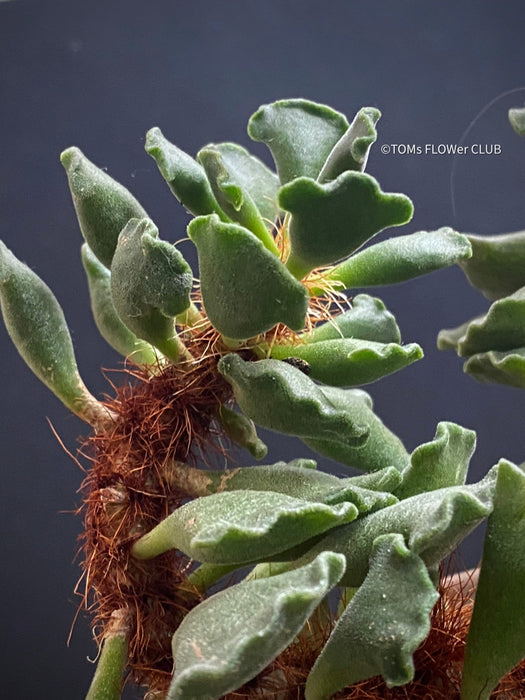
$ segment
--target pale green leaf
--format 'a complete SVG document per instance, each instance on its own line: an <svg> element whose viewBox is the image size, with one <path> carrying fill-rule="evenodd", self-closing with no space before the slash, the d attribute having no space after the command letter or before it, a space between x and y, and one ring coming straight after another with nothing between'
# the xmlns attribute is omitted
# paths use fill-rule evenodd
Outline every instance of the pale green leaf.
<svg viewBox="0 0 525 700"><path fill-rule="evenodd" d="M215 215L195 218L188 227L188 235L195 243L198 253L202 296L208 318L217 330L229 338L236 339L250 338L268 330L281 321L294 330L302 330L308 304L308 294L305 287L293 277L277 257L270 252L253 233L238 225L222 223Z"/></svg>
<svg viewBox="0 0 525 700"><path fill-rule="evenodd" d="M465 372L469 374L477 380L483 382L496 382L502 384L519 388L525 388L525 346L504 352L500 351L492 351L476 354L470 357L464 364L463 368Z"/></svg>
<svg viewBox="0 0 525 700"><path fill-rule="evenodd" d="M196 561L223 564L241 564L264 560L294 547L327 530L355 519L359 513L353 503L342 503L329 506L322 503L306 501L276 492L250 491L243 490L217 493L192 500L177 509L133 545L132 554L140 559L150 559L170 549L178 549Z"/></svg>
<svg viewBox="0 0 525 700"><path fill-rule="evenodd" d="M488 520L479 579L472 618L467 640L461 695L462 700L489 700L491 693L501 678L525 657L525 474L522 469L502 459L499 464L494 500L494 509Z"/></svg>
<svg viewBox="0 0 525 700"><path fill-rule="evenodd" d="M241 582L208 598L186 616L174 636L172 644L175 670L166 700L217 700L225 694L238 688L255 676L292 642L316 607L340 578L344 569L344 558L325 551L307 566L264 579Z"/></svg>
<svg viewBox="0 0 525 700"><path fill-rule="evenodd" d="M523 136L525 135L525 106L520 108L511 108L508 115L509 119L511 125L518 135Z"/></svg>
<svg viewBox="0 0 525 700"><path fill-rule="evenodd" d="M280 180L283 184L300 176L317 177L335 145L347 130L349 125L344 115L326 106L301 99L288 99L261 106L257 112L249 119L248 132L252 140L265 142L270 149L276 165Z"/></svg>
<svg viewBox="0 0 525 700"><path fill-rule="evenodd" d="M430 613L439 596L435 589L422 559L407 548L402 536L398 534L390 534L377 537L373 544L369 571L363 583L342 614L328 641L315 663L307 680L305 696L307 700L328 700L334 693L348 685L379 675L383 677L388 687L402 685L412 680L414 673L413 654L430 631Z"/></svg>

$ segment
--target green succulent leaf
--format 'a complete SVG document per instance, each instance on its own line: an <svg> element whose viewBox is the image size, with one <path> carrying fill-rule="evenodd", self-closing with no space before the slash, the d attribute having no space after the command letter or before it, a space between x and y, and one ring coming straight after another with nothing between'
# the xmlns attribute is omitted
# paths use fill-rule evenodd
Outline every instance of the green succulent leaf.
<svg viewBox="0 0 525 700"><path fill-rule="evenodd" d="M429 491L446 487L464 485L470 461L476 445L476 433L451 422L440 422L437 427L435 437L431 442L423 444L416 448L412 454L409 466L403 473L401 485L394 491L398 497L402 499Z"/></svg>
<svg viewBox="0 0 525 700"><path fill-rule="evenodd" d="M166 700L216 700L225 694L241 686L260 672L294 639L316 607L338 581L344 571L344 558L325 551L307 566L266 579L241 582L208 598L186 616L175 634L172 643L175 671Z"/></svg>
<svg viewBox="0 0 525 700"><path fill-rule="evenodd" d="M257 435L255 424L245 415L232 410L222 404L219 410L217 418L219 422L224 429L229 438L241 446L246 448L255 459L261 459L266 456L268 449L264 442Z"/></svg>
<svg viewBox="0 0 525 700"><path fill-rule="evenodd" d="M381 535L395 533L402 535L409 549L422 558L428 568L436 566L492 511L494 487L498 468L490 471L484 479L476 484L439 489L407 498L393 505L364 516L353 522L328 532L300 559L299 563L311 560L317 553L328 549L345 554L347 561L346 573L341 581L341 585L355 587L361 585L368 571L368 563L374 540Z"/></svg>
<svg viewBox="0 0 525 700"><path fill-rule="evenodd" d="M142 559L149 559L175 547L196 561L222 564L241 564L264 560L298 545L331 528L354 520L358 514L357 508L351 503L342 503L328 506L322 503L306 501L276 492L238 490L219 493L195 499L177 509L152 530L137 541L132 548L133 555Z"/></svg>
<svg viewBox="0 0 525 700"><path fill-rule="evenodd" d="M509 119L511 125L518 135L523 136L525 135L525 107L520 108L511 108L508 115Z"/></svg>
<svg viewBox="0 0 525 700"><path fill-rule="evenodd" d="M438 335L437 344L438 349L443 350L453 350L457 352L459 343L465 336L471 323L476 322L481 322L485 318L481 315L462 323L460 326L454 328L441 330Z"/></svg>
<svg viewBox="0 0 525 700"><path fill-rule="evenodd" d="M327 274L327 279L342 282L346 288L351 288L386 285L398 283L414 278L468 259L472 253L470 244L467 237L447 227L431 232L423 231L404 236L395 237L371 246L342 262Z"/></svg>
<svg viewBox="0 0 525 700"><path fill-rule="evenodd" d="M110 418L108 411L88 391L79 374L70 333L61 307L51 290L30 268L23 263L0 241L0 305L7 330L16 348L31 370L71 411L92 425L104 425Z"/></svg>
<svg viewBox="0 0 525 700"><path fill-rule="evenodd" d="M148 131L146 136L145 151L154 158L161 173L175 196L186 209L195 215L203 215L215 213L225 221L229 220L215 198L203 167L189 155L167 140L157 126Z"/></svg>
<svg viewBox="0 0 525 700"><path fill-rule="evenodd" d="M88 160L78 148L72 147L62 152L60 159L66 171L73 201L83 237L96 256L109 269L120 232L131 218L144 218L148 216L144 209L128 190Z"/></svg>
<svg viewBox="0 0 525 700"><path fill-rule="evenodd" d="M334 317L328 322L318 325L310 332L301 335L301 339L308 343L312 343L340 338L353 338L374 341L380 343L401 343L401 334L394 315L388 310L380 299L364 294L359 294L352 299L352 308Z"/></svg>
<svg viewBox="0 0 525 700"><path fill-rule="evenodd" d="M413 654L430 631L430 613L439 596L429 576L425 564L418 555L407 548L402 536L397 533L380 536L373 543L369 571L363 583L342 614L328 641L316 661L307 680L305 696L307 700L328 700L334 693L348 685L379 675L383 677L388 687L402 685L412 680L414 673Z"/></svg>
<svg viewBox="0 0 525 700"><path fill-rule="evenodd" d="M402 477L400 471L393 466L389 466L370 473L361 474L351 477L353 484L370 490L374 490L391 493L394 493L396 488L401 482ZM405 450L406 460L408 456Z"/></svg>
<svg viewBox="0 0 525 700"><path fill-rule="evenodd" d="M464 371L480 382L496 382L505 385L521 388L525 388L525 347L516 348L516 349L504 352L500 351L492 351L476 354L472 356L465 362L463 367Z"/></svg>
<svg viewBox="0 0 525 700"><path fill-rule="evenodd" d="M254 141L262 141L269 147L277 167L280 182L284 184L295 178L302 176L317 178L333 148L347 130L349 125L344 115L326 106L301 99L289 99L262 106L250 119L248 125L248 133Z"/></svg>
<svg viewBox="0 0 525 700"><path fill-rule="evenodd" d="M365 169L370 149L377 137L375 126L381 115L380 111L371 107L363 107L356 115L348 129L334 147L323 166L318 178L319 183L332 180L345 171L351 170L364 171Z"/></svg>
<svg viewBox="0 0 525 700"><path fill-rule="evenodd" d="M457 346L458 355L465 357L494 350L499 351L506 351L525 346L525 286L511 295L494 302L485 316L479 319L474 319L468 326L463 336L458 339Z"/></svg>
<svg viewBox="0 0 525 700"><path fill-rule="evenodd" d="M401 194L384 193L375 179L361 172L348 171L341 174L334 180L323 185L310 178L301 177L282 187L279 194L279 205L292 215L289 227L291 250L287 263L288 268L299 278L304 276L316 267L330 264L351 254L370 238L385 228L406 223L412 218L413 206L409 198Z"/></svg>
<svg viewBox="0 0 525 700"><path fill-rule="evenodd" d="M470 283L484 294L489 300L495 300L510 295L525 285L525 230L511 233L489 236L483 236L467 235L472 247L472 258L461 261L460 264Z"/></svg>
<svg viewBox="0 0 525 700"><path fill-rule="evenodd" d="M219 361L218 368L221 373L232 386L236 400L242 411L257 424L275 431L306 438L337 440L345 445L354 446L362 445L368 437L368 429L355 419L346 406L340 408L334 406L332 402L325 394L311 379L298 369L286 363L275 360L263 360L255 362L244 361L238 354L228 354Z"/></svg>
<svg viewBox="0 0 525 700"><path fill-rule="evenodd" d="M316 451L341 463L362 470L382 473L354 477L355 483L365 488L373 489L376 482L378 490L389 491L395 489L401 478L400 474L409 464L409 456L400 439L388 429L374 412L371 397L364 391L357 389L346 390L324 386L320 387L326 398L335 408L352 415L357 423L366 427L369 433L366 443L361 446L347 445L337 439L304 439L305 443Z"/></svg>
<svg viewBox="0 0 525 700"><path fill-rule="evenodd" d="M373 341L349 338L337 338L335 339L295 345L273 344L271 351L272 358L283 360L292 357L297 357L308 363L310 376L314 379L329 385L340 387L358 386L373 382L380 378L398 371L423 357L423 351L416 342L405 345L394 343L378 343Z"/></svg>
<svg viewBox="0 0 525 700"><path fill-rule="evenodd" d="M494 509L488 520L482 559L482 563L472 619L467 639L461 696L462 700L488 700L500 679L525 657L525 474L522 469L502 459L499 463L494 500Z"/></svg>
<svg viewBox="0 0 525 700"><path fill-rule="evenodd" d="M190 306L190 293L193 279L191 269L179 251L171 244L158 238L158 228L148 219L131 219L120 234L111 269L111 289L113 301L118 314L127 327L140 338L149 342L173 359L177 359L180 351L174 336L174 318Z"/></svg>
<svg viewBox="0 0 525 700"><path fill-rule="evenodd" d="M223 210L234 220L248 228L258 236L261 217L266 229L272 230L274 221L279 212L277 203L279 183L278 177L265 164L242 147L234 143L209 144L200 151L197 157L205 169L212 187L217 190L217 198L223 205ZM267 230L260 233L263 241L268 238ZM252 216L256 217L252 228L249 224ZM272 239L270 249L277 250ZM255 206L255 213L250 213Z"/></svg>
<svg viewBox="0 0 525 700"><path fill-rule="evenodd" d="M82 261L88 281L92 312L97 328L104 339L116 350L125 357L130 359L136 364L152 364L158 361L157 354L152 346L139 338L133 333L128 328L121 320L116 311L111 294L111 272L97 259L86 242L81 249Z"/></svg>
<svg viewBox="0 0 525 700"><path fill-rule="evenodd" d="M183 464L173 466L172 483L193 497L238 490L277 492L304 500L332 505L344 502L351 502L356 506L360 514L393 504L399 500L386 490L365 488L354 481L357 479L353 477L343 479L320 471L293 466L283 462L270 465L252 466L220 471L195 469Z"/></svg>
<svg viewBox="0 0 525 700"><path fill-rule="evenodd" d="M268 330L280 321L294 330L302 330L308 305L308 294L305 287L293 277L276 256L269 252L255 235L239 225L222 223L216 215L195 218L188 227L188 235L195 244L198 252L202 295L208 317L216 329L227 337L234 339L250 338Z"/></svg>

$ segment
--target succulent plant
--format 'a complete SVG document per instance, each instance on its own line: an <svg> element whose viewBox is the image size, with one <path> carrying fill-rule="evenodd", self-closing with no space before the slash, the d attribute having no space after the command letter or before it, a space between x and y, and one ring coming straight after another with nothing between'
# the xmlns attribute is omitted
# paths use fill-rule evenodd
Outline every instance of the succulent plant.
<svg viewBox="0 0 525 700"><path fill-rule="evenodd" d="M481 578L484 582L467 647L462 696L466 700L484 698L525 654L523 599L525 584L523 516L525 477L522 469L502 459L478 484L464 484L476 434L451 422L438 423L435 437L410 453L374 412L371 396L360 388L423 357L417 343L403 344L394 316L379 299L360 292L351 300L345 291L401 282L455 263L467 266L477 243L449 228L403 235L363 247L378 231L409 222L414 207L406 195L383 192L375 179L364 172L380 112L363 107L350 124L342 114L322 105L294 98L261 107L248 122L248 135L269 145L277 173L235 143L208 144L193 158L169 142L157 127L147 133L146 147L175 196L193 216L187 231L198 252L199 283L177 247L161 239L156 226L133 196L74 147L61 154L84 240L82 251L95 322L103 337L126 358L130 380L104 403L92 396L80 378L67 325L57 300L47 286L3 245L0 249L0 298L6 326L18 350L36 375L94 431L83 448L92 461L84 483L84 604L91 609L101 651L88 699L117 700L125 679L146 687L149 698L180 699L264 695L266 687L284 698L304 685L307 700L327 698L357 683L381 676L388 687L411 683L418 672L413 656L428 637L440 594L439 565L472 529L489 518ZM337 461L348 477L321 472L310 458L264 465L239 466L235 442L260 461L267 453L256 426L299 438L308 447ZM305 656L311 668L294 686L277 660L287 653ZM453 689L459 686L456 668L442 671Z"/></svg>

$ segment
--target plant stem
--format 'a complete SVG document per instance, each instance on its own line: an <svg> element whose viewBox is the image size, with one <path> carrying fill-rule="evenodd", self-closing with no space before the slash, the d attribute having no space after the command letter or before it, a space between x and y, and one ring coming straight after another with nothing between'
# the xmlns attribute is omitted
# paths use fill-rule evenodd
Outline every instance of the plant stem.
<svg viewBox="0 0 525 700"><path fill-rule="evenodd" d="M122 678L128 655L129 621L129 612L123 608L113 612L109 625L104 636L103 645L96 670L90 687L85 700L120 700L121 696Z"/></svg>

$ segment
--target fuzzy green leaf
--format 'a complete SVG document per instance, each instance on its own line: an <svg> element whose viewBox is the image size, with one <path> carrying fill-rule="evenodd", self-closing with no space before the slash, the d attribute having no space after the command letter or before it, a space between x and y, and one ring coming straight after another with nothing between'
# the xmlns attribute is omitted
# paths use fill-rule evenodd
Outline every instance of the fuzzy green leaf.
<svg viewBox="0 0 525 700"><path fill-rule="evenodd" d="M398 534L389 534L378 537L373 544L369 571L363 583L342 614L328 641L316 661L308 677L305 694L306 700L325 700L346 686L379 675L383 677L388 687L402 685L412 680L414 673L413 654L430 631L430 613L439 596L435 589L422 559L407 548L402 536Z"/></svg>
<svg viewBox="0 0 525 700"><path fill-rule="evenodd" d="M217 419L230 439L234 442L245 448L257 459L261 459L266 456L268 449L264 442L258 437L254 423L248 417L241 413L236 412L221 404L217 417Z"/></svg>
<svg viewBox="0 0 525 700"><path fill-rule="evenodd" d="M510 295L525 285L525 231L491 236L482 236L468 235L472 248L472 258L461 261L460 264L470 283L484 294L489 300L495 300Z"/></svg>
<svg viewBox="0 0 525 700"><path fill-rule="evenodd" d="M318 182L325 182L334 179L343 172L350 170L364 171L365 169L370 149L377 137L375 126L381 115L380 111L375 108L363 107L356 115L348 129L335 146L326 161L318 177Z"/></svg>
<svg viewBox="0 0 525 700"><path fill-rule="evenodd" d="M337 440L343 444L353 446L362 445L367 439L368 429L355 419L346 407L337 408L311 379L298 369L288 364L275 360L263 360L255 362L244 361L238 354L228 354L219 361L218 368L221 373L233 387L235 398L242 411L259 425L285 434L308 438Z"/></svg>
<svg viewBox="0 0 525 700"><path fill-rule="evenodd" d="M302 176L317 178L322 168L335 145L347 130L349 125L344 115L326 106L301 99L289 99L262 106L250 119L248 125L248 133L253 140L267 143L276 164L280 182L284 184L295 178Z"/></svg>
<svg viewBox="0 0 525 700"><path fill-rule="evenodd" d="M284 463L247 467L219 471L194 469L184 464L173 467L172 483L191 496L203 496L218 492L243 490L256 491L272 491L304 500L332 505L344 502L351 502L356 506L360 514L393 504L399 499L382 489L369 489L358 484L360 477L341 478L319 471L297 467Z"/></svg>
<svg viewBox="0 0 525 700"><path fill-rule="evenodd" d="M525 107L520 108L511 108L508 115L509 119L511 125L518 135L523 136L525 135Z"/></svg>
<svg viewBox="0 0 525 700"><path fill-rule="evenodd" d="M504 385L513 386L519 388L525 388L525 347L517 348L516 349L504 352L500 351L492 351L476 354L472 356L465 362L463 367L464 371L480 382L496 382Z"/></svg>
<svg viewBox="0 0 525 700"><path fill-rule="evenodd" d="M468 259L472 253L468 238L446 227L431 232L423 231L404 236L395 237L371 246L344 261L328 273L327 279L342 282L346 288L353 288L394 284L414 278Z"/></svg>
<svg viewBox="0 0 525 700"><path fill-rule="evenodd" d="M459 486L465 483L469 463L476 446L476 433L451 422L440 422L437 427L435 437L431 442L423 444L416 448L411 456L410 464L404 472L402 482L395 492L397 496L401 499L428 491L451 486Z"/></svg>
<svg viewBox="0 0 525 700"><path fill-rule="evenodd" d="M174 342L174 317L189 307L192 282L192 274L191 269L179 251L171 244L158 238L158 230L149 219L132 219L121 232L111 268L111 290L114 304L118 314L125 324L139 337L154 345L170 357L178 354L176 348L172 349Z"/></svg>
<svg viewBox="0 0 525 700"><path fill-rule="evenodd" d="M329 552L324 552L307 566L266 579L241 582L208 598L186 616L174 636L172 646L176 670L166 700L216 700L225 694L241 686L260 672L294 639L316 607L340 578L344 569L344 558Z"/></svg>
<svg viewBox="0 0 525 700"><path fill-rule="evenodd" d="M109 269L120 232L131 218L144 218L148 216L144 209L128 190L88 160L78 148L72 147L62 152L60 157L67 174L72 197L83 237L96 256Z"/></svg>
<svg viewBox="0 0 525 700"><path fill-rule="evenodd" d="M388 310L380 299L364 294L359 294L352 299L352 308L334 317L329 321L315 327L311 332L303 334L301 337L305 342L310 343L341 338L354 338L374 341L380 343L401 343L401 334L394 315Z"/></svg>
<svg viewBox="0 0 525 700"><path fill-rule="evenodd" d="M354 417L357 423L365 426L370 433L365 444L361 446L346 445L338 439L325 440L315 439L304 439L305 443L319 453L329 457L341 463L366 471L376 471L394 467L399 473L405 469L409 462L409 456L401 441L382 422L373 410L372 398L365 392L357 389L346 390L326 386L320 387L325 396L335 408L347 412ZM390 473L386 484L378 485L379 490L390 490L390 484L394 487L401 478ZM354 482L366 488L375 488L371 484L375 479L374 475L357 477L362 480Z"/></svg>
<svg viewBox="0 0 525 700"><path fill-rule="evenodd" d="M201 165L189 155L167 140L157 126L148 131L146 137L145 150L154 158L161 173L175 196L187 210L196 215L203 215L215 213L223 220L229 220L215 198L204 170Z"/></svg>
<svg viewBox="0 0 525 700"><path fill-rule="evenodd" d="M413 206L409 198L401 194L384 193L375 179L361 172L348 171L341 174L334 180L323 185L310 178L301 177L282 187L279 194L280 207L292 214L289 229L291 252L286 265L298 277L302 277L316 267L330 264L351 254L370 238L385 228L406 223L412 218Z"/></svg>
<svg viewBox="0 0 525 700"><path fill-rule="evenodd" d="M195 244L198 252L202 295L207 314L212 324L224 335L233 339L246 339L268 330L281 321L294 330L302 330L308 305L308 294L304 286L299 283L273 254L267 250L258 238L248 230L236 224L221 223L216 215L195 218L188 227L188 235Z"/></svg>
<svg viewBox="0 0 525 700"><path fill-rule="evenodd" d="M499 464L494 501L494 510L488 520L482 559L482 563L472 619L467 640L461 696L462 700L488 700L500 679L525 657L525 474L522 469L502 459Z"/></svg>
<svg viewBox="0 0 525 700"><path fill-rule="evenodd" d="M263 220L267 229L271 230L275 219L279 212L277 204L279 181L277 175L268 168L265 164L242 147L234 143L211 144L202 149L197 156L208 174L212 187L218 187L222 198L226 197L225 203L228 208L224 209L234 220L248 228L250 228L242 219L242 210L244 206L254 205L258 213ZM231 190L232 197L228 197Z"/></svg>
<svg viewBox="0 0 525 700"><path fill-rule="evenodd" d="M329 529L355 519L359 513L353 503L342 503L329 506L318 502L310 502L275 492L239 490L214 494L196 499L180 507L134 544L132 550L135 557L149 559L175 547L196 561L223 564L241 564L268 559L274 555L292 548Z"/></svg>
<svg viewBox="0 0 525 700"><path fill-rule="evenodd" d="M0 240L0 305L7 330L17 350L33 372L71 411L91 424L104 423L109 419L109 414L87 389L79 374L70 333L62 310L56 298L47 285L27 266L16 258L14 254Z"/></svg>
<svg viewBox="0 0 525 700"><path fill-rule="evenodd" d="M482 321L484 317L480 315L463 323L459 326L454 328L441 330L438 335L437 344L438 349L443 350L453 350L457 352L459 343L465 336L470 325L474 321Z"/></svg>
<svg viewBox="0 0 525 700"><path fill-rule="evenodd" d="M328 532L300 559L300 563L311 560L317 553L328 549L345 554L347 561L347 570L340 584L355 587L361 585L368 570L368 563L374 540L381 535L395 533L402 535L411 551L420 555L428 568L439 564L492 510L496 470L492 470L484 479L476 484L440 489L410 497L398 503L366 515L351 523Z"/></svg>
<svg viewBox="0 0 525 700"><path fill-rule="evenodd" d="M494 302L485 316L474 320L469 324L465 333L458 341L457 348L458 355L465 357L494 350L505 351L525 346L525 286L511 295Z"/></svg>
<svg viewBox="0 0 525 700"><path fill-rule="evenodd" d="M154 348L131 332L117 314L111 294L111 273L98 259L85 242L81 249L82 261L88 281L92 312L97 328L104 339L116 350L125 357L130 359L136 364L153 364L159 360Z"/></svg>
<svg viewBox="0 0 525 700"><path fill-rule="evenodd" d="M379 343L372 341L349 338L336 338L336 339L296 345L287 345L273 344L271 351L272 357L278 360L297 356L309 364L309 373L312 378L329 385L340 387L357 386L373 382L380 378L398 371L423 357L423 352L420 346L415 343L400 345L396 343Z"/></svg>

